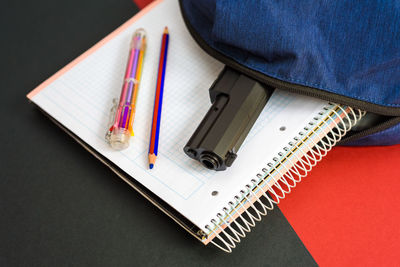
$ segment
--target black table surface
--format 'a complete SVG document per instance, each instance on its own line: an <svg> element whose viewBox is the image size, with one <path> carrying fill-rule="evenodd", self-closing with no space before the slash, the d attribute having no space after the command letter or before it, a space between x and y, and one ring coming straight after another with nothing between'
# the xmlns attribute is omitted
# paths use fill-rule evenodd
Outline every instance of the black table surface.
<svg viewBox="0 0 400 267"><path fill-rule="evenodd" d="M41 0L37 1L8 1L2 2L0 15L2 33L1 44L1 82L0 99L1 129L0 228L0 266L212 266L312 266L316 264L312 257L278 208L264 217L231 254L224 253L212 246L204 246L125 183L54 124L26 99L27 93L135 14L139 10L130 0L64 1Z"/></svg>

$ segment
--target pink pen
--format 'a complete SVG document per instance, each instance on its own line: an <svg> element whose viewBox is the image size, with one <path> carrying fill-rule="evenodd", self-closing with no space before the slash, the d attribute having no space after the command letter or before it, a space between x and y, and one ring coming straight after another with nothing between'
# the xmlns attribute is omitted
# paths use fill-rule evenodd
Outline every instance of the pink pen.
<svg viewBox="0 0 400 267"><path fill-rule="evenodd" d="M142 74L143 60L146 47L146 35L144 29L138 29L134 34L132 38L127 66L121 93L117 110L116 111L114 122L106 134L106 138L112 148L119 150L126 149L129 145L130 136L133 136L132 126L136 109L136 103L141 75Z"/></svg>

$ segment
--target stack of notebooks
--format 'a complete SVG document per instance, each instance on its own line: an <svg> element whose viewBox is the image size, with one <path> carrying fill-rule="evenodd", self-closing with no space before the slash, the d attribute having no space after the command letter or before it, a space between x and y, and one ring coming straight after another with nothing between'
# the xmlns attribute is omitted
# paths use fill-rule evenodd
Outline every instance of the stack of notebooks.
<svg viewBox="0 0 400 267"><path fill-rule="evenodd" d="M192 39L183 22L177 1L165 0L154 2L93 47L47 80L29 94L28 98L78 142L123 179L195 237L205 244L212 243L229 253L263 215L290 191L363 115L361 111L308 97L276 90L242 146L232 167L222 173L208 170L184 154L183 148L210 106L208 89L224 66L201 50ZM135 134L128 149L121 151L113 151L105 140L105 133L109 126L109 116L113 98L118 98L124 73L132 34L137 28L145 28L148 38L148 45L137 103L136 115L133 130ZM149 134L156 81L154 75L158 62L159 38L165 26L169 26L170 34L170 47L164 92L163 115L157 164L153 170L149 170L147 157Z"/></svg>

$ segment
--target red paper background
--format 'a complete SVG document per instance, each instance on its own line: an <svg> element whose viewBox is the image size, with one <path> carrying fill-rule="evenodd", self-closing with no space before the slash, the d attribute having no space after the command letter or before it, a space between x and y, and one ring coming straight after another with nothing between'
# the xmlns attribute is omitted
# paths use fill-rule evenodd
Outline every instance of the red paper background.
<svg viewBox="0 0 400 267"><path fill-rule="evenodd" d="M389 147L366 147L358 148L336 147L312 170L311 174L307 177L278 205L316 261L323 266L389 266L400 265L400 151L400 145ZM148 0L136 0L134 1L141 9L152 1Z"/></svg>
<svg viewBox="0 0 400 267"><path fill-rule="evenodd" d="M153 1L151 0L134 0L133 2L140 8L142 9L143 8L148 4Z"/></svg>
<svg viewBox="0 0 400 267"><path fill-rule="evenodd" d="M392 266L400 264L400 193L400 145L388 147L336 147L312 170L311 174L307 177L278 205L294 229L317 262L323 266Z"/></svg>

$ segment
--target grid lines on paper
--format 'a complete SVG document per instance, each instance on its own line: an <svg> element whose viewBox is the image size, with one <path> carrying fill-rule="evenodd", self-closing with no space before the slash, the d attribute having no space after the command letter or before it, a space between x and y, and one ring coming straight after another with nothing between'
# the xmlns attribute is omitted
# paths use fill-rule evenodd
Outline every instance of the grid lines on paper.
<svg viewBox="0 0 400 267"><path fill-rule="evenodd" d="M91 130L99 140L106 142L102 139L109 126L109 114L112 104L112 99L119 97L129 49L130 37L137 28L145 26L149 41L146 53L142 78L138 96L136 117L133 126L135 135L131 141L131 146L122 153L142 169L147 171L147 162L146 162L154 96L161 34L166 22L169 26L172 38L168 57L160 141L160 153L165 155L180 172L185 172L185 168L175 159L170 151L177 139L182 138L182 126L189 116L193 116L196 114L188 114L187 110L196 112L199 106L206 106L208 99L205 94L201 96L202 91L207 94L207 90L222 66L199 49L191 39L187 38L188 34L182 22L171 15L168 20L156 23L149 23L142 20L143 25L133 25L90 55L86 59L64 74L42 92L57 108L70 115L75 121L73 132L78 133L87 128ZM169 182L168 187L176 187L172 190L185 198L190 197L203 183L188 171L186 175L193 176L193 185L181 192L179 187ZM193 62L190 56L184 55L203 54L203 60ZM164 178L154 172L148 175L155 175L162 182ZM198 92L191 90L194 84ZM62 122L70 119L59 118Z"/></svg>

